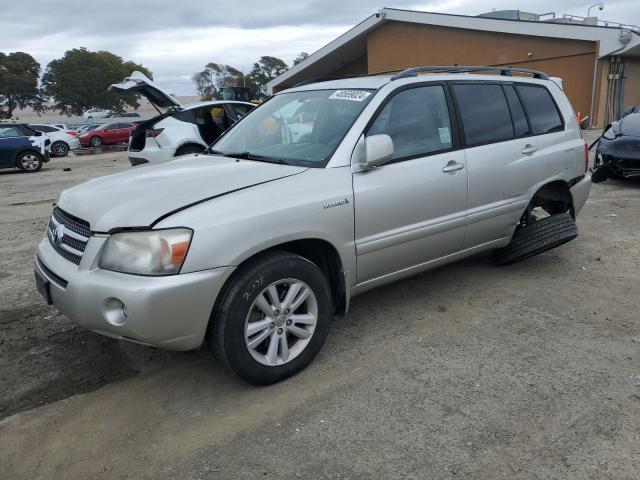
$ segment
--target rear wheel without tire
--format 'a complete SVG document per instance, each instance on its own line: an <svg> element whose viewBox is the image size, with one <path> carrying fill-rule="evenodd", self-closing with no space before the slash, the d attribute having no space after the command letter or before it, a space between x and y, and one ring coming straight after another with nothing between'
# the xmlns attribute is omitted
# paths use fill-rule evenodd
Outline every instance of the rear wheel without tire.
<svg viewBox="0 0 640 480"><path fill-rule="evenodd" d="M568 213L562 213L551 215L528 225L518 228L514 234L510 243L507 247L494 251L494 256L498 264L505 265L517 262L554 248L576 238L578 234L577 226L572 216Z"/></svg>
<svg viewBox="0 0 640 480"><path fill-rule="evenodd" d="M68 154L69 150L69 147L65 142L59 141L52 143L51 150L51 152L53 156L58 157L64 157Z"/></svg>
<svg viewBox="0 0 640 480"><path fill-rule="evenodd" d="M175 155L176 157L189 154L201 153L204 151L204 147L196 145L188 145L180 148L176 151Z"/></svg>
<svg viewBox="0 0 640 480"><path fill-rule="evenodd" d="M223 291L214 311L211 333L213 347L220 358L243 379L254 384L270 384L284 379L300 371L312 361L322 347L329 329L331 313L331 297L328 283L322 272L315 264L300 256L286 252L278 252L259 258L236 271Z"/></svg>
<svg viewBox="0 0 640 480"><path fill-rule="evenodd" d="M38 153L33 151L26 151L28 152L23 152L17 157L16 161L16 165L20 170L31 173L39 171L42 168L43 162L42 156Z"/></svg>

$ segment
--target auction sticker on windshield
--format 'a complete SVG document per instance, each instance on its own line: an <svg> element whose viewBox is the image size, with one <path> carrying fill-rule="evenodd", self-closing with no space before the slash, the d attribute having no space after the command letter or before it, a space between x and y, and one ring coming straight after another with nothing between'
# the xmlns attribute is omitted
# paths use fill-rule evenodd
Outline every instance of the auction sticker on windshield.
<svg viewBox="0 0 640 480"><path fill-rule="evenodd" d="M364 100L372 93L368 91L358 90L337 90L329 96L329 99L335 99L356 101L360 102Z"/></svg>

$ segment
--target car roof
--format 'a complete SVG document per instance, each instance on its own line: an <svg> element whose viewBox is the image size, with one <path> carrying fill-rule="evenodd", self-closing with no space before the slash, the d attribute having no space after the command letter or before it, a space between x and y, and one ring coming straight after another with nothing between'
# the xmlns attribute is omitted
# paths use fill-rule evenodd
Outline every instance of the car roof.
<svg viewBox="0 0 640 480"><path fill-rule="evenodd" d="M440 81L478 81L521 82L547 85L552 84L558 86L553 80L548 80L538 79L526 76L514 76L487 74L469 73L431 73L419 74L416 76L394 79L396 72L377 75L373 75L321 81L292 87L281 92L279 94L287 92L321 90L346 89L379 89L385 85L393 82L402 85L431 81L435 82Z"/></svg>

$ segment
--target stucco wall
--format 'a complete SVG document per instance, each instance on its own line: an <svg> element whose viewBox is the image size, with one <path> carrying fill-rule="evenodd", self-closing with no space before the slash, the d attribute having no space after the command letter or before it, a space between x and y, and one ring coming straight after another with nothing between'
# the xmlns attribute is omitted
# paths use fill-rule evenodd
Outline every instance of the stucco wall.
<svg viewBox="0 0 640 480"><path fill-rule="evenodd" d="M565 90L576 112L590 113L596 46L595 42L564 39L556 39L449 28L427 25L393 22L389 22L371 32L367 38L368 50L367 60L369 73L398 69L422 65L507 65L519 68L530 68L543 71L551 76L562 77Z"/></svg>
<svg viewBox="0 0 640 480"><path fill-rule="evenodd" d="M623 108L634 105L640 106L640 58L626 58L625 73L624 97Z"/></svg>

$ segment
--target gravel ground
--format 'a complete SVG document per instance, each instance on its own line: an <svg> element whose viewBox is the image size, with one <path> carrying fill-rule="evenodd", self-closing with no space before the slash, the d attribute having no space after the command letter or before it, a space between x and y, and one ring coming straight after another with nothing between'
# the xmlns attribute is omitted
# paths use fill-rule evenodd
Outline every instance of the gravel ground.
<svg viewBox="0 0 640 480"><path fill-rule="evenodd" d="M356 297L348 318L335 322L324 348L309 369L282 383L264 388L249 387L221 368L207 352L169 353L116 341L80 330L38 298L33 281L32 254L43 233L52 202L60 190L91 177L129 168L124 154L117 153L54 160L39 174L0 173L0 362L0 474L0 478L136 479L141 478L281 479L290 478L551 478L636 479L640 468L640 325L637 287L640 283L639 185L610 181L595 186L578 222L580 235L575 241L522 263L498 269L488 254L480 255Z"/></svg>

